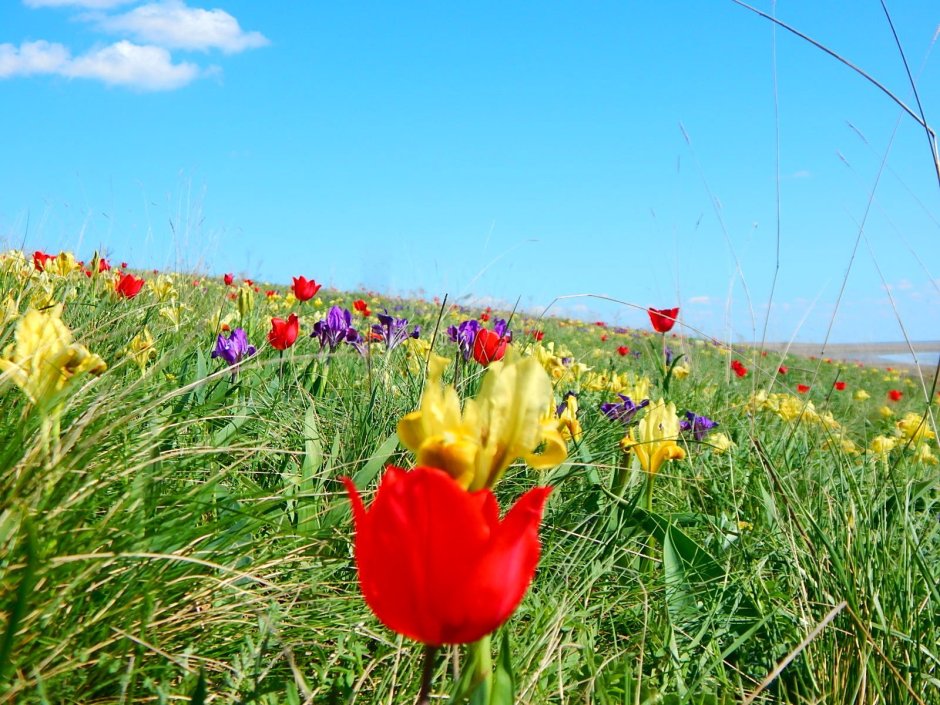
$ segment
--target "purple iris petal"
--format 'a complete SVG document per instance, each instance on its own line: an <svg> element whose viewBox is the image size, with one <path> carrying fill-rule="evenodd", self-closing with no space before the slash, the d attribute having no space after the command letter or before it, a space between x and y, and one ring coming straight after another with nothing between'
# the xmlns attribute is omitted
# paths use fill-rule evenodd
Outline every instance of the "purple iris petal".
<svg viewBox="0 0 940 705"><path fill-rule="evenodd" d="M508 322L503 319L496 319L493 324L493 331L501 338L505 338L508 343L512 343L512 332L508 330Z"/></svg>
<svg viewBox="0 0 940 705"><path fill-rule="evenodd" d="M340 344L345 342L354 345L361 342L361 338L359 334L351 325L352 316L350 311L334 305L327 314L326 319L314 323L313 331L310 337L319 339L321 352L326 349L331 353L335 351Z"/></svg>
<svg viewBox="0 0 940 705"><path fill-rule="evenodd" d="M684 432L691 432L696 441L701 442L709 431L719 424L718 423L704 416L698 415L690 411L685 411L685 419L680 420L680 430Z"/></svg>
<svg viewBox="0 0 940 705"><path fill-rule="evenodd" d="M408 330L408 319L400 319L394 318L388 314L387 311L383 314L377 314L377 318L381 322L372 326L372 339L385 343L387 351L391 351L409 337L416 339L420 336L420 326L415 325L411 331Z"/></svg>
<svg viewBox="0 0 940 705"><path fill-rule="evenodd" d="M222 333L218 335L215 348L211 354L211 358L221 357L231 366L237 364L244 358L255 354L256 348L248 343L247 335L244 329L240 328L235 328L230 334L227 339Z"/></svg>
<svg viewBox="0 0 940 705"><path fill-rule="evenodd" d="M671 348L666 346L664 351L665 357L665 363L667 367L672 364L673 356L673 352Z"/></svg>
<svg viewBox="0 0 940 705"><path fill-rule="evenodd" d="M634 403L629 396L617 393L621 399L621 403L601 403L600 409L609 419L619 421L625 425L629 425L638 411L650 404L649 399L645 399L638 404Z"/></svg>
<svg viewBox="0 0 940 705"><path fill-rule="evenodd" d="M469 360L472 355L474 342L480 327L479 322L475 319L468 319L455 326L454 325L447 327L447 332L452 342L456 343L465 360Z"/></svg>

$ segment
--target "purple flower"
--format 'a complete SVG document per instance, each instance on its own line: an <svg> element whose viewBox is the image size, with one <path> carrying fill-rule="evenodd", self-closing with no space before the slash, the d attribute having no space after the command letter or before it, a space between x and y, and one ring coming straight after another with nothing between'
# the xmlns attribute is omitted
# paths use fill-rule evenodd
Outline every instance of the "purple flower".
<svg viewBox="0 0 940 705"><path fill-rule="evenodd" d="M248 343L247 335L244 329L240 328L235 328L230 334L227 339L223 334L219 334L217 340L215 348L211 355L212 358L221 357L231 366L237 364L244 358L255 354L256 348Z"/></svg>
<svg viewBox="0 0 940 705"><path fill-rule="evenodd" d="M664 351L665 357L665 364L667 367L672 364L673 356L673 352L670 347L666 346Z"/></svg>
<svg viewBox="0 0 940 705"><path fill-rule="evenodd" d="M327 314L326 319L316 322L313 327L313 331L310 337L319 339L321 353L327 348L330 353L334 352L341 343L356 344L362 342L359 334L351 325L351 311L333 305Z"/></svg>
<svg viewBox="0 0 940 705"><path fill-rule="evenodd" d="M469 360L472 355L475 338L480 326L478 321L474 319L469 319L462 322L458 325L452 325L447 328L447 332L452 342L456 343L465 360Z"/></svg>
<svg viewBox="0 0 940 705"><path fill-rule="evenodd" d="M602 413L612 420L617 420L626 426L630 424L637 412L649 404L649 399L645 399L638 404L634 403L629 396L617 393L622 401L619 403L601 403L600 408Z"/></svg>
<svg viewBox="0 0 940 705"><path fill-rule="evenodd" d="M709 431L719 424L718 423L704 416L698 415L690 411L685 411L686 418L680 421L680 430L684 432L691 432L696 441L701 442Z"/></svg>
<svg viewBox="0 0 940 705"><path fill-rule="evenodd" d="M408 338L412 338L417 339L420 334L420 326L415 325L412 331L408 332L408 319L399 319L389 316L387 311L383 314L377 314L377 318L381 322L372 326L372 338L370 339L385 343L387 351L391 351L403 342Z"/></svg>
<svg viewBox="0 0 940 705"><path fill-rule="evenodd" d="M508 344L512 342L512 332L508 330L508 321L501 319L496 319L493 324L493 330L500 338L504 338Z"/></svg>

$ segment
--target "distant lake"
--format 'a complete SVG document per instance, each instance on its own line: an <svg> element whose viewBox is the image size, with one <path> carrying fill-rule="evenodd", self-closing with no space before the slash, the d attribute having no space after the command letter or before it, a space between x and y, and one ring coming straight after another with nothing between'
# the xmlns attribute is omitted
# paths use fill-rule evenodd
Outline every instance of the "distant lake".
<svg viewBox="0 0 940 705"><path fill-rule="evenodd" d="M927 366L936 366L940 360L940 351L924 351L916 353L917 360L922 367ZM908 351L907 353L897 353L877 355L878 359L888 362L893 362L912 365L915 361Z"/></svg>

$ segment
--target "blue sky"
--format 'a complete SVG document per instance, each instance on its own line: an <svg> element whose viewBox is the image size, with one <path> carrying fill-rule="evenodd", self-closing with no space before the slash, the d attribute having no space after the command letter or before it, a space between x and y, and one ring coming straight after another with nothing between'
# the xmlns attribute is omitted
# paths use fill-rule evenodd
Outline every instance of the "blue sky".
<svg viewBox="0 0 940 705"><path fill-rule="evenodd" d="M69 248L86 257L97 247L140 268L192 268L214 274L230 271L284 283L300 273L332 285L480 301L516 301L537 310L559 297L552 312L647 326L642 307L681 305L684 322L720 339L759 339L770 301L768 339L821 340L826 334L846 271L852 266L832 331L832 341L901 340L900 318L912 340L940 339L940 191L924 130L885 95L830 57L781 29L776 30L776 73L773 24L730 2L261 3L244 0L7 0L0 11L0 127L5 137L0 182L0 245L50 250ZM780 0L776 15L860 66L910 104L912 93L879 2L853 2L850 22L843 2ZM929 121L940 121L940 57L933 51L940 22L940 5L899 1L891 9ZM777 171L780 175L780 270L772 302L769 293L777 259ZM634 306L571 296L589 293L618 299ZM852 258L863 218L865 234ZM773 106L776 74L779 119Z"/></svg>

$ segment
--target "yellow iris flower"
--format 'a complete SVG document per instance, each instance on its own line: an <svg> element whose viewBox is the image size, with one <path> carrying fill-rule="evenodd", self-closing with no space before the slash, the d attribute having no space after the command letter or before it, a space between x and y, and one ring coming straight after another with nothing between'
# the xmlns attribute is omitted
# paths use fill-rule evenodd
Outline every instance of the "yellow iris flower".
<svg viewBox="0 0 940 705"><path fill-rule="evenodd" d="M621 446L625 452L633 452L637 457L643 470L653 476L657 473L664 462L671 460L680 460L685 458L685 452L677 443L680 431L680 423L674 403L666 404L662 398L654 404L650 404L644 417L639 423L636 432L631 428L630 435L621 440Z"/></svg>
<svg viewBox="0 0 940 705"><path fill-rule="evenodd" d="M534 357L518 358L510 347L504 359L489 365L476 398L467 400L462 411L456 389L440 384L448 359L433 355L429 365L429 376L419 409L406 415L398 424L399 439L404 446L416 453L418 465L435 467L446 471L464 488L471 491L494 486L511 463L519 457L533 468L543 469L559 465L567 456L567 447L558 429L558 421L548 413L553 401L552 386L547 374Z"/></svg>
<svg viewBox="0 0 940 705"><path fill-rule="evenodd" d="M61 320L62 308L60 304L44 312L30 309L18 323L15 334L15 342L7 347L0 361L0 380L10 380L18 386L35 406L43 413L50 412L76 377L86 372L97 375L103 373L107 368L105 362L97 355L90 352L83 346L74 342L71 331Z"/></svg>

